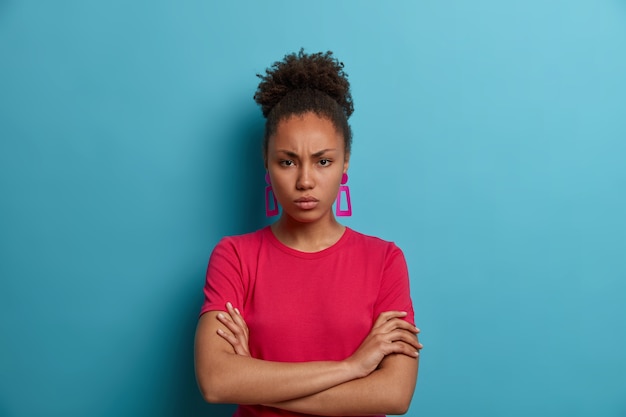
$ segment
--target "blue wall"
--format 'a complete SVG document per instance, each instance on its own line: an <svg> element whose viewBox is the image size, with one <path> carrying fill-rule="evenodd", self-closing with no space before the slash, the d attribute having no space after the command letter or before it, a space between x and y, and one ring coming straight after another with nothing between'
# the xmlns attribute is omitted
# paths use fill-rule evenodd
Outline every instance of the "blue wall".
<svg viewBox="0 0 626 417"><path fill-rule="evenodd" d="M345 223L358 230L398 242L408 257L417 316L425 348L411 416L626 416L626 2L622 0L515 1L483 0L360 2L63 1L51 2L3 0L0 9L0 416L227 416L233 407L203 405L193 377L192 342L208 254L221 236L254 230L264 225L263 176L260 148L263 120L252 98L259 72L286 53L304 47L311 51L331 49L345 62L357 108L352 120L355 138L350 180L355 215Z"/></svg>

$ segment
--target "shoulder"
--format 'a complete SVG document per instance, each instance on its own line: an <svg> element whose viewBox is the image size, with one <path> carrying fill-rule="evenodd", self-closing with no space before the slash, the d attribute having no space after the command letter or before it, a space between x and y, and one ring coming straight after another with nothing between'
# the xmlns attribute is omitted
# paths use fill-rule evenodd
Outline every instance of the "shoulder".
<svg viewBox="0 0 626 417"><path fill-rule="evenodd" d="M351 244L359 246L366 250L378 253L384 253L388 254L395 253L402 253L401 249L392 241L388 241L378 237L365 234L348 228L350 235Z"/></svg>
<svg viewBox="0 0 626 417"><path fill-rule="evenodd" d="M256 231L244 234L226 236L222 237L216 246L216 249L222 247L227 247L231 248L244 249L257 246L263 241L265 236L267 232L267 228L263 228Z"/></svg>
<svg viewBox="0 0 626 417"><path fill-rule="evenodd" d="M227 259L234 263L235 262L240 263L257 255L260 247L264 244L266 229L264 228L253 232L244 234L227 236L222 237L220 241L215 246L211 254L210 261L215 262L219 259Z"/></svg>

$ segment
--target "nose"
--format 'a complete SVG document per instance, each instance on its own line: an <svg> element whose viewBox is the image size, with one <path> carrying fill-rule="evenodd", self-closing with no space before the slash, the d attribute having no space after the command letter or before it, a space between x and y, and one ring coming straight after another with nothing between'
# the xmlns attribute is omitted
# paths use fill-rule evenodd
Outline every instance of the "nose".
<svg viewBox="0 0 626 417"><path fill-rule="evenodd" d="M315 185L314 179L310 167L307 167L305 163L304 165L300 167L297 180L296 187L299 190L303 190L312 189Z"/></svg>

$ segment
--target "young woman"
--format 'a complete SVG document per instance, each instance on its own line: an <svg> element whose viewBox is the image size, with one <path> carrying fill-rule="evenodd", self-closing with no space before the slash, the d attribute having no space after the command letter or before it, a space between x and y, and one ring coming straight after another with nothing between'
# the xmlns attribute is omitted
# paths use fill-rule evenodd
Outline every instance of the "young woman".
<svg viewBox="0 0 626 417"><path fill-rule="evenodd" d="M416 383L419 351L422 347L416 336L406 263L401 250L392 243L361 234L340 224L335 217L332 207L341 185L347 181L351 144L351 131L347 119L354 111L347 76L331 52L306 54L301 51L273 64L261 79L255 98L267 119L264 141L264 158L271 190L282 207L280 218L270 226L253 233L223 238L212 252L207 272L205 298L196 334L196 374L201 391L208 402L240 404L235 414L239 417L313 415L369 415L404 414L408 409Z"/></svg>

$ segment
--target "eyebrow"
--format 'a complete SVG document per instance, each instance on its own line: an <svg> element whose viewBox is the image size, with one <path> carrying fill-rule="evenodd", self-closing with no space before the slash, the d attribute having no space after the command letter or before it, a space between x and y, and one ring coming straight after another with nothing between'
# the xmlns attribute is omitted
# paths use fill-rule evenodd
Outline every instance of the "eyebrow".
<svg viewBox="0 0 626 417"><path fill-rule="evenodd" d="M327 148L329 149L324 149L314 153L311 155L314 159L315 158L319 157L330 151L334 151L337 149L331 148ZM278 149L277 152L286 154L287 156L295 158L299 158L299 155L295 152L283 149Z"/></svg>

